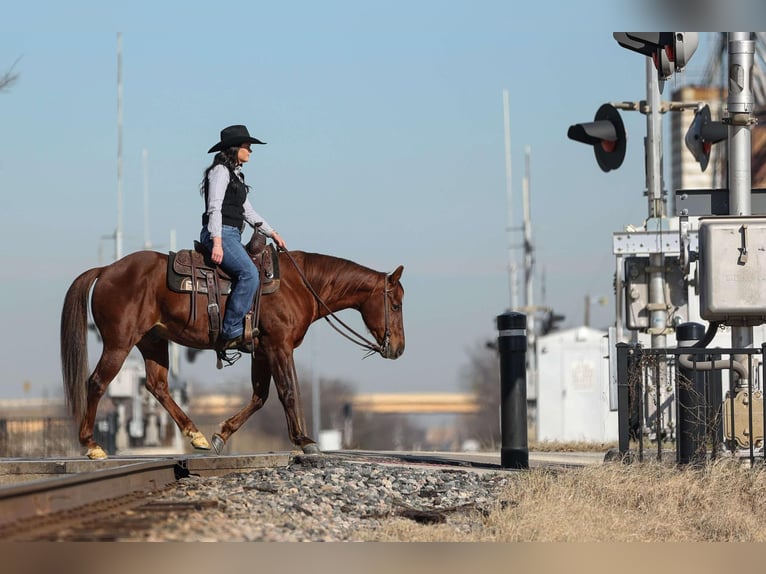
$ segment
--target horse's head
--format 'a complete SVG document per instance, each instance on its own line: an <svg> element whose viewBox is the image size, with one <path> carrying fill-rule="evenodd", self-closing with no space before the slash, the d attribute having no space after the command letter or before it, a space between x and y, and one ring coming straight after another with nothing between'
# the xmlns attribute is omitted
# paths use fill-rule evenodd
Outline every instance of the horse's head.
<svg viewBox="0 0 766 574"><path fill-rule="evenodd" d="M380 353L384 358L395 359L403 354L405 346L402 306L404 291L400 281L404 266L400 265L395 271L388 275L382 275L380 288L375 288L368 299L362 305L360 309L365 324L374 337L380 347Z"/></svg>

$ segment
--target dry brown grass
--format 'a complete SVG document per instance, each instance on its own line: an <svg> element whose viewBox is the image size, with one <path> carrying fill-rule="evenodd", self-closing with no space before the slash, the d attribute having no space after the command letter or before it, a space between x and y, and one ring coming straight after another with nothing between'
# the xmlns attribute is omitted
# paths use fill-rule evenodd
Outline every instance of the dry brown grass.
<svg viewBox="0 0 766 574"><path fill-rule="evenodd" d="M766 470L732 461L720 461L702 469L681 469L655 462L627 465L616 463L559 471L538 468L512 474L512 483L489 514L451 515L446 523L433 526L424 526L402 518L392 519L370 534L369 540L386 541L502 542L734 542L766 542L766 499L762 490L766 480Z"/></svg>

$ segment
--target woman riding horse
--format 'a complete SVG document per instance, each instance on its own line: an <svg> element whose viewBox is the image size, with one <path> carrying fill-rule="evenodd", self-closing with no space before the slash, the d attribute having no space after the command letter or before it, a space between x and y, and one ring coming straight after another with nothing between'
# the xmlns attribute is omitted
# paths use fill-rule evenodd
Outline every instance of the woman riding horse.
<svg viewBox="0 0 766 574"><path fill-rule="evenodd" d="M107 458L106 454L94 438L94 427L99 401L132 349L137 346L144 359L146 370L145 387L167 411L194 448L208 450L211 445L173 398L168 388L169 340L194 349L213 349L210 338L205 296L198 295L193 302L188 294L172 291L167 284L168 255L153 251L137 251L107 266L87 270L74 280L65 297L61 319L61 345L62 373L67 402L79 427L79 441L91 459ZM212 445L219 452L233 433L267 401L272 377L285 413L290 441L306 453L319 452L315 442L307 434L293 352L302 342L310 325L320 318L330 319L341 309L356 309L375 342L371 342L354 333L360 345L389 359L396 359L403 353L405 345L402 309L404 291L400 281L403 270L402 265L389 274L373 270L345 259L318 254L294 251L280 253L280 287L263 302L260 315L258 343L252 354L251 375L253 394L248 404L223 423L219 431L213 435ZM88 346L88 299L103 347L96 368L89 375ZM195 305L197 311L192 314L190 305Z"/></svg>
<svg viewBox="0 0 766 574"><path fill-rule="evenodd" d="M252 348L244 333L244 317L252 305L259 285L259 272L242 243L242 231L246 223L254 227L259 226L259 231L274 241L279 248L286 249L285 242L267 221L254 210L247 196L250 190L246 184L240 167L250 159L251 145L266 143L251 137L245 125L232 125L221 130L220 141L210 148L208 153L217 152L211 165L206 169L200 190L205 200L205 211L202 217L201 242L211 253L211 260L219 265L232 279L232 287L216 347L220 358L228 348L251 352Z"/></svg>

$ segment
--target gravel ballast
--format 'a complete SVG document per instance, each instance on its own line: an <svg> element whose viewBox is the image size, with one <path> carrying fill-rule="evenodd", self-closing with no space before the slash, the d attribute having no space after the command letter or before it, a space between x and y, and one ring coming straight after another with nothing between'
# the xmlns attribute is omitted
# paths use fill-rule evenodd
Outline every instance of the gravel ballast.
<svg viewBox="0 0 766 574"><path fill-rule="evenodd" d="M481 518L503 503L502 498L511 476L505 471L468 470L432 465L411 465L356 461L333 455L295 456L287 467L267 468L219 477L186 477L153 498L151 502L131 511L131 516L143 526L132 530L130 517L123 522L123 532L116 540L169 541L359 541L378 539L376 533L386 520L408 520L421 524L440 524L459 532L481 527ZM146 521L154 513L158 520Z"/></svg>

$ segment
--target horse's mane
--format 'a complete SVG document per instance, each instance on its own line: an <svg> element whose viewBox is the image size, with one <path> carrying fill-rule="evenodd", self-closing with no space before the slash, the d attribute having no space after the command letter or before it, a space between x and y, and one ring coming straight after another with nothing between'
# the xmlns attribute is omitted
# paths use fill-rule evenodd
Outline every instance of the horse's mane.
<svg viewBox="0 0 766 574"><path fill-rule="evenodd" d="M335 289L341 289L338 295L343 295L346 291L353 292L373 288L382 273L344 258L324 254L303 252L303 259L304 272L309 281L318 285L326 285L332 283Z"/></svg>

